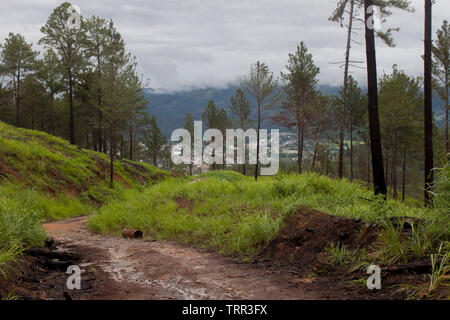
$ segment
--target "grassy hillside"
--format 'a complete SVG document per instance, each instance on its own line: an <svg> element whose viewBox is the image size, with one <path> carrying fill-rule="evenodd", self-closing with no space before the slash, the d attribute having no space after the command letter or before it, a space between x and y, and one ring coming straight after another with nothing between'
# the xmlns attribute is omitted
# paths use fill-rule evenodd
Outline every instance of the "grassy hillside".
<svg viewBox="0 0 450 320"><path fill-rule="evenodd" d="M204 247L213 247L224 253L238 254L244 257L250 257L278 234L288 216L304 207L315 209L334 215L374 223L380 223L390 217L412 217L430 221L430 230L437 241L448 238L450 232L448 214L404 204L397 201L384 201L356 183L336 180L314 174L293 175L282 175L274 177L263 177L256 183L253 179L234 172L215 171L191 178L169 179L159 184L147 188L142 192L128 191L123 200L111 202L90 219L89 226L96 232L117 232L126 227L139 228L151 236L163 239L174 239Z"/></svg>
<svg viewBox="0 0 450 320"><path fill-rule="evenodd" d="M41 244L45 235L41 227L41 221L65 218L93 213L103 204L111 200L120 198L126 189L135 189L162 179L169 174L150 165L128 161L115 161L115 188L109 188L109 163L106 155L87 150L83 150L70 144L66 141L41 132L16 128L0 122L0 274L3 266L24 246L32 246Z"/></svg>

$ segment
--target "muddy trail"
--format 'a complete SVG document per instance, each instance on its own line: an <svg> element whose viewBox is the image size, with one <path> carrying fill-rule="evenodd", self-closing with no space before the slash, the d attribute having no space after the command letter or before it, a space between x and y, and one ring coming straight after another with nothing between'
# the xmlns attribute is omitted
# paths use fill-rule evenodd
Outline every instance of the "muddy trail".
<svg viewBox="0 0 450 320"><path fill-rule="evenodd" d="M54 238L60 252L71 252L82 257L79 263L82 270L82 288L81 292L67 291L75 299L169 299L193 300L224 299L230 300L241 299L257 300L322 299L327 297L299 286L300 281L293 281L293 275L279 270L275 270L260 264L243 263L230 257L223 256L213 252L193 248L172 242L118 238L112 236L91 234L86 227L86 217L44 224L47 234ZM83 278L89 279L88 283L83 282Z"/></svg>
<svg viewBox="0 0 450 320"><path fill-rule="evenodd" d="M367 277L365 270L349 271L348 265L331 271L323 266L324 251L330 242L342 243L350 248L370 245L377 238L378 228L360 221L335 217L313 210L303 208L289 218L285 227L255 258L252 263L246 263L232 257L221 255L211 250L202 250L170 241L158 241L147 239L128 239L107 235L92 234L86 227L87 216L44 224L44 229L53 240L49 249L35 248L25 254L24 267L16 271L16 278L10 277L6 286L0 282L0 295L13 291L19 299L82 300L274 300L339 300L406 299L412 292L408 287L427 285L423 274L400 272L383 272L383 290L368 290L365 283ZM81 290L71 290L67 289L67 267L77 264L81 270ZM406 288L399 291L399 284Z"/></svg>

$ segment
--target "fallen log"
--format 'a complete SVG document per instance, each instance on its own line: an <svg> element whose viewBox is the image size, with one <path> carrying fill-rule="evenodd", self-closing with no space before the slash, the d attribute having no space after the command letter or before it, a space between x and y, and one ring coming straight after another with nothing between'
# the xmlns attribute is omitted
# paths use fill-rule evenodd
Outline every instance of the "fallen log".
<svg viewBox="0 0 450 320"><path fill-rule="evenodd" d="M415 261L405 264L398 265L383 269L383 271L394 273L400 273L405 271L418 273L421 274L426 273L430 273L432 270L432 265L430 260L429 259L427 260L421 260ZM440 265L440 260L436 261L436 265Z"/></svg>

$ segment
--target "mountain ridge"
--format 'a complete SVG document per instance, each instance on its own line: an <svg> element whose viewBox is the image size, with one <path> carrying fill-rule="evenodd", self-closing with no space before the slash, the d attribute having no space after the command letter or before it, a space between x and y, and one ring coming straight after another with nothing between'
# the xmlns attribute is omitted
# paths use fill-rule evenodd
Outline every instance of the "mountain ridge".
<svg viewBox="0 0 450 320"><path fill-rule="evenodd" d="M209 87L205 88L197 88L174 92L160 92L151 88L144 88L144 95L148 102L147 106L149 113L157 118L158 124L164 134L169 135L174 130L182 127L186 115L189 111L196 120L200 120L202 111L209 100L213 100L219 108L225 108L229 115L230 97L234 95L238 85L229 85L228 87L222 88ZM433 109L435 114L436 124L440 127L444 127L444 113L439 100L435 96L433 99ZM318 87L323 94L330 95L330 94L337 95L340 89L340 86L320 85ZM268 129L279 128L264 120L261 127ZM256 110L254 101L250 98L252 110L251 118L256 118ZM289 131L284 128L280 128L281 131ZM368 91L364 87L363 92Z"/></svg>

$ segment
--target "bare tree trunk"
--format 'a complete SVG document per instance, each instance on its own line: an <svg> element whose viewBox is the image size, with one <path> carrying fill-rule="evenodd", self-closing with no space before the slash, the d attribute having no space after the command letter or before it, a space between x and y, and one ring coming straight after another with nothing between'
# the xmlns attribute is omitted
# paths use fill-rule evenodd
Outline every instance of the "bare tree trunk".
<svg viewBox="0 0 450 320"><path fill-rule="evenodd" d="M448 118L449 110L449 102L448 95L449 97L448 84L448 80L449 82L448 75L448 69L446 69L445 72L445 76L446 96L446 101L445 120L445 133L446 153L446 157L447 161L450 160L449 155L450 151L449 140L449 121L448 123L449 117Z"/></svg>
<svg viewBox="0 0 450 320"><path fill-rule="evenodd" d="M354 177L353 162L353 125L351 120L350 125L350 181L353 181Z"/></svg>
<svg viewBox="0 0 450 320"><path fill-rule="evenodd" d="M301 128L298 129L298 173L301 174L302 172L302 160L303 156L304 138L304 127L305 126L301 125Z"/></svg>
<svg viewBox="0 0 450 320"><path fill-rule="evenodd" d="M110 129L110 185L112 189L114 186L114 143L114 126L113 122L111 122Z"/></svg>
<svg viewBox="0 0 450 320"><path fill-rule="evenodd" d="M389 154L387 149L386 151L385 168L386 172L385 170L385 180L388 187L389 187Z"/></svg>
<svg viewBox="0 0 450 320"><path fill-rule="evenodd" d="M368 148L367 153L367 181L369 186L371 182L370 179L371 175L370 174L370 170L371 156L370 149L371 151L370 144L370 140L366 142L369 144L367 144Z"/></svg>
<svg viewBox="0 0 450 320"><path fill-rule="evenodd" d="M49 130L50 134L54 135L55 134L54 125L55 118L54 111L54 95L52 91L50 94L50 117Z"/></svg>
<svg viewBox="0 0 450 320"><path fill-rule="evenodd" d="M373 180L375 194L382 194L386 195L386 183L384 177L383 159L380 129L379 121L378 104L377 74L376 63L375 36L374 30L369 28L368 24L366 22L365 31L367 67L368 87L368 104L369 126L371 144ZM374 4L372 0L365 0L364 3L365 17L364 21L368 21L370 17L367 9Z"/></svg>
<svg viewBox="0 0 450 320"><path fill-rule="evenodd" d="M70 67L69 68L68 72L69 78L69 103L70 121L70 125L69 123L70 131L70 142L71 144L75 144L74 122L74 118L73 101L73 86L72 71Z"/></svg>
<svg viewBox="0 0 450 320"><path fill-rule="evenodd" d="M103 141L103 129L102 131L103 122L102 124L103 118L102 112L100 109L98 114L99 118L99 122L98 137L98 148L100 153L106 153L106 151L103 147L104 142ZM98 98L101 99L101 98L102 97Z"/></svg>
<svg viewBox="0 0 450 320"><path fill-rule="evenodd" d="M424 65L424 118L425 122L424 126L425 144L425 186L424 197L426 206L432 206L432 196L430 192L433 186L433 143L432 139L433 135L432 128L432 49L432 0L425 0L425 20Z"/></svg>
<svg viewBox="0 0 450 320"><path fill-rule="evenodd" d="M392 154L392 180L391 184L393 187L393 195L394 199L397 199L397 153L397 144L396 135L394 131L393 143Z"/></svg>
<svg viewBox="0 0 450 320"><path fill-rule="evenodd" d="M405 202L406 194L406 153L404 153L403 156L402 181L402 202Z"/></svg>
<svg viewBox="0 0 450 320"><path fill-rule="evenodd" d="M318 149L320 137L320 130L319 128L316 138L316 140L314 148L312 163L312 171L314 171L315 167L316 160Z"/></svg>
<svg viewBox="0 0 450 320"><path fill-rule="evenodd" d="M343 95L343 102L341 111L340 122L339 147L339 171L338 169L339 178L343 179L344 171L344 166L343 162L344 158L344 132L345 112L347 103L348 79L349 65L350 57L351 41L353 20L354 10L354 0L351 0L350 3L349 22L348 27L347 42L345 58L344 76Z"/></svg>
<svg viewBox="0 0 450 320"><path fill-rule="evenodd" d="M325 175L328 176L329 170L329 139L327 139L327 149L326 158L325 171Z"/></svg>
<svg viewBox="0 0 450 320"><path fill-rule="evenodd" d="M391 163L391 167L390 169L388 178L389 178L388 186L389 192L389 197L391 200L392 196L394 176L394 168L395 166L393 162ZM388 170L386 167L386 171L388 172ZM393 157L393 155L390 156Z"/></svg>
<svg viewBox="0 0 450 320"><path fill-rule="evenodd" d="M258 177L259 158L260 146L260 137L261 119L261 100L260 102L258 97L258 118L257 123L258 121L257 128L257 153L255 171L255 181L257 181Z"/></svg>
<svg viewBox="0 0 450 320"><path fill-rule="evenodd" d="M133 133L133 128L131 125L130 130L130 154L129 156L130 160L133 160L133 139L134 131Z"/></svg>
<svg viewBox="0 0 450 320"><path fill-rule="evenodd" d="M107 152L106 151L103 147L103 132L102 128L103 124L102 123L103 119L103 115L101 110L102 100L102 96L101 87L99 86L97 91L98 111L99 122L98 133L98 148L100 153L104 152L105 153ZM101 77L101 68L100 55L98 52L97 57L98 76L98 80L100 83Z"/></svg>
<svg viewBox="0 0 450 320"><path fill-rule="evenodd" d="M17 72L16 95L15 100L16 106L16 126L19 127L20 127L20 69L18 69Z"/></svg>
<svg viewBox="0 0 450 320"><path fill-rule="evenodd" d="M123 149L124 143L124 135L122 132L121 136L120 149L120 158L122 161L123 157L123 151L124 147Z"/></svg>

